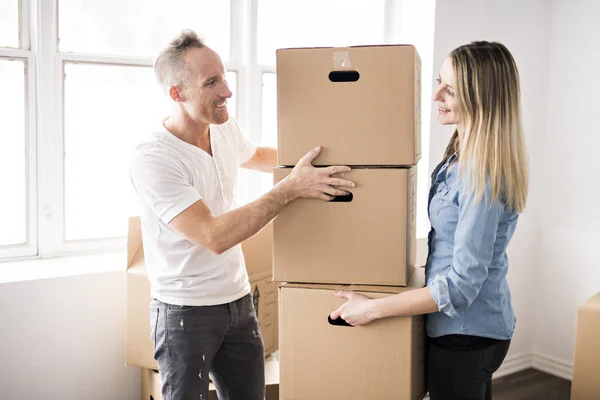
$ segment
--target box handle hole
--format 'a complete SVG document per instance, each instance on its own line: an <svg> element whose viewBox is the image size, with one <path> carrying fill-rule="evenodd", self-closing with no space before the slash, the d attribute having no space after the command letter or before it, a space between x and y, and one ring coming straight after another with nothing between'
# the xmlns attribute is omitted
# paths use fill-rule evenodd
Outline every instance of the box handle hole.
<svg viewBox="0 0 600 400"><path fill-rule="evenodd" d="M350 193L347 195L340 196L336 196L329 202L351 202L353 199L353 195L354 194Z"/></svg>
<svg viewBox="0 0 600 400"><path fill-rule="evenodd" d="M334 319L336 320L331 319L331 316L328 316L328 321L330 325L338 326L342 326L353 327L349 323L344 320L345 319L340 318Z"/></svg>
<svg viewBox="0 0 600 400"><path fill-rule="evenodd" d="M355 82L359 79L360 75L358 71L350 70L346 70L342 71L333 71L329 73L329 80L332 82Z"/></svg>

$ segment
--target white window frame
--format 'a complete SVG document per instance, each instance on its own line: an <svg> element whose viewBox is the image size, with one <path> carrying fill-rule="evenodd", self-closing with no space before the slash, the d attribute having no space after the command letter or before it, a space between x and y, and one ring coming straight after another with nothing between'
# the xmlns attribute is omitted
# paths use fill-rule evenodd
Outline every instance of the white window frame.
<svg viewBox="0 0 600 400"><path fill-rule="evenodd" d="M26 231L26 240L24 244L0 246L0 260L4 259L35 256L38 248L37 214L37 198L36 194L37 168L36 123L37 119L35 99L36 87L36 60L35 53L31 48L30 32L32 27L30 3L26 0L21 0L19 7L19 48L0 48L0 59L11 61L19 61L24 63L25 73L25 139L23 151L25 155L26 171Z"/></svg>
<svg viewBox="0 0 600 400"><path fill-rule="evenodd" d="M0 48L0 58L25 60L27 77L26 142L27 162L28 242L20 246L0 247L0 261L37 257L44 258L70 254L97 253L124 249L126 238L117 238L71 241L65 241L64 106L64 69L66 64L71 63L149 67L153 66L153 58L96 55L58 52L58 0L20 0L20 35L21 49ZM261 143L262 111L262 79L264 73L275 73L275 65L262 65L257 63L258 0L230 0L230 56L225 66L230 71L235 71L237 75L237 85L236 100L237 118L250 138L257 143ZM398 1L386 0L383 27L384 43L391 43L399 10ZM260 192L260 178L257 174L247 187Z"/></svg>

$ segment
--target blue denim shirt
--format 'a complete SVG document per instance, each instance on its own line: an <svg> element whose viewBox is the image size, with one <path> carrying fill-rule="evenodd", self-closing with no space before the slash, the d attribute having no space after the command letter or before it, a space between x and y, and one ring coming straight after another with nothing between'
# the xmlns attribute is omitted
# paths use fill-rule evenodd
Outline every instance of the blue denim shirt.
<svg viewBox="0 0 600 400"><path fill-rule="evenodd" d="M429 249L426 267L427 284L440 312L432 313L427 316L427 334L431 337L453 334L464 334L499 339L511 339L515 326L515 318L511 302L511 296L506 277L508 266L506 248L516 228L518 214L510 210L500 199L490 204L491 189L488 184L486 195L476 205L474 193L467 190L462 179L457 177L456 153L447 160L439 164L432 175L432 183L429 195L429 216L432 228L427 239Z"/></svg>

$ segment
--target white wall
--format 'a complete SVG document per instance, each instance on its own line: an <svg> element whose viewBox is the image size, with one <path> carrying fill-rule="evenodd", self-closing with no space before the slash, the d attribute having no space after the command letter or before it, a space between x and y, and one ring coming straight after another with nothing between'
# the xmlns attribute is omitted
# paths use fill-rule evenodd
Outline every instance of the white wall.
<svg viewBox="0 0 600 400"><path fill-rule="evenodd" d="M570 377L572 364L577 305L600 290L600 189L597 182L600 175L600 126L598 121L600 100L600 2L593 0L555 0L552 4L548 90L548 101L546 130L538 151L542 153L541 165L544 171L541 195L534 204L539 214L537 259L534 285L535 302L533 351L537 359L533 361L540 369L555 364L563 376Z"/></svg>
<svg viewBox="0 0 600 400"><path fill-rule="evenodd" d="M531 160L532 184L528 208L522 216L515 236L509 249L510 265L509 277L517 319L517 328L510 352L503 368L504 372L533 365L567 376L572 362L576 305L600 289L600 212L596 206L600 198L597 181L600 134L595 117L600 104L599 53L600 2L564 0L493 1L489 0L437 1L434 58L434 75L450 51L457 46L478 39L502 41L512 51L521 72L524 122ZM0 284L0 297L0 397L10 399L136 399L140 397L140 375L138 369L124 366L125 292L123 272L97 274ZM437 124L434 111L431 122L430 171L440 158L450 134L450 130Z"/></svg>
<svg viewBox="0 0 600 400"><path fill-rule="evenodd" d="M141 395L141 377L139 369L125 366L125 288L124 271L0 284L0 295L0 398L13 400L60 399L112 399L116 400L139 399Z"/></svg>
<svg viewBox="0 0 600 400"><path fill-rule="evenodd" d="M531 304L533 300L536 232L537 213L535 205L540 196L542 176L540 147L544 140L547 102L547 83L549 55L550 8L547 0L533 0L529 1L511 0L504 1L458 0L456 1L437 1L434 61L434 75L438 71L449 52L457 46L477 40L499 41L507 46L514 56L521 75L523 120L529 149L532 177L532 186L527 210L521 215L516 233L509 247L510 268L508 278L511 289L517 324L511 347L504 366L504 372L527 366L531 361L532 338L530 334L533 328L532 317L533 310ZM451 133L451 129L440 125L437 120L435 107L432 113L430 148L430 172L440 160Z"/></svg>

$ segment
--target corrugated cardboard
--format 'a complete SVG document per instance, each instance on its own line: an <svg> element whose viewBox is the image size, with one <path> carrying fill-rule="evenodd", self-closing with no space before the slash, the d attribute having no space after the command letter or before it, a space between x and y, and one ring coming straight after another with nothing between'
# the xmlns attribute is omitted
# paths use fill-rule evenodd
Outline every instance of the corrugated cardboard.
<svg viewBox="0 0 600 400"><path fill-rule="evenodd" d="M245 260L247 272L250 280L254 280L257 277L264 276L266 272L272 272L272 244L273 230L272 223L269 223L259 232L242 243L242 248Z"/></svg>
<svg viewBox="0 0 600 400"><path fill-rule="evenodd" d="M142 371L142 400L163 400L161 389L162 384L159 373L157 371L143 368ZM279 396L279 362L272 357L268 357L265 361L265 373L266 395L266 400L277 400ZM216 387L210 382L209 389L209 395L208 400L217 400Z"/></svg>
<svg viewBox="0 0 600 400"><path fill-rule="evenodd" d="M144 257L141 236L141 226L139 217L131 217L129 223L127 266L127 323L126 364L154 370L159 369L153 354L153 345L151 340L149 307L150 295L150 286L144 262ZM272 229L269 224L255 236L244 242L243 246L252 292L256 298L254 299L265 350L266 357L278 349L277 296L277 284L272 281L271 243Z"/></svg>
<svg viewBox="0 0 600 400"><path fill-rule="evenodd" d="M581 400L600 399L600 292L578 307L577 322L577 328L574 361L571 400Z"/></svg>
<svg viewBox="0 0 600 400"><path fill-rule="evenodd" d="M409 273L414 266L416 258L416 225L415 220L417 167L407 168L356 168L342 176L358 183L352 190L353 197L351 202L325 202L321 200L299 199L287 206L274 221L273 232L274 271L273 280L285 282L333 283L402 286L407 284ZM291 168L275 168L274 173L274 183L278 182L290 173Z"/></svg>
<svg viewBox="0 0 600 400"><path fill-rule="evenodd" d="M277 283L271 280L271 273L262 278L251 281L251 293L253 293L255 309L257 313L261 333L264 345L265 357L278 349L278 325L277 320L278 314L277 287Z"/></svg>
<svg viewBox="0 0 600 400"><path fill-rule="evenodd" d="M280 287L280 393L280 400L301 399L379 399L410 400L421 399L426 392L425 377L425 336L424 317L397 317L378 320L362 327L333 326L328 321L328 315L345 301L332 295L331 291L341 289L360 292L372 298L379 298L424 286L424 271L414 271L411 287L379 287L357 286L343 287L332 285L286 284Z"/></svg>
<svg viewBox="0 0 600 400"><path fill-rule="evenodd" d="M381 46L362 46L343 48L317 48L281 49L277 51L278 139L278 165L292 166L308 151L318 145L324 146L313 165L383 165L398 166L415 165L421 157L421 62L415 47L410 45L385 45ZM351 82L331 82L338 76L349 71L358 71L358 80Z"/></svg>
<svg viewBox="0 0 600 400"><path fill-rule="evenodd" d="M163 400L161 389L161 385L162 385L160 377L157 371L150 369L142 368L142 400Z"/></svg>

